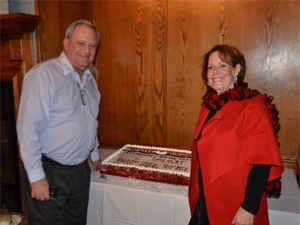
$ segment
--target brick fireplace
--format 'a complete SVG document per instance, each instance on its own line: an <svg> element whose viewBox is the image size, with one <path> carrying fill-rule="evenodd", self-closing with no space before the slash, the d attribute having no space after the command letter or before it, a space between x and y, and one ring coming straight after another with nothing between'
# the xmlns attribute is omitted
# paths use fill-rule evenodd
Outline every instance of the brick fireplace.
<svg viewBox="0 0 300 225"><path fill-rule="evenodd" d="M0 15L1 49L0 77L1 91L1 145L0 149L1 159L1 169L0 173L1 181L1 194L0 198L1 204L5 204L15 211L24 213L20 188L20 159L19 155L16 131L16 127L15 127L23 78L25 74L34 64L33 47L33 32L36 28L41 17L20 13L13 13Z"/></svg>

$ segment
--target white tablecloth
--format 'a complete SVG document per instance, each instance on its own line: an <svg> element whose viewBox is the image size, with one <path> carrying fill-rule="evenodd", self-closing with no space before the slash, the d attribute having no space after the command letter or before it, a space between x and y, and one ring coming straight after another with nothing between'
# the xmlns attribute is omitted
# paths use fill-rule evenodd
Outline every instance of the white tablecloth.
<svg viewBox="0 0 300 225"><path fill-rule="evenodd" d="M271 225L300 225L300 195L299 188L294 171L295 170L289 169L285 169L282 179L282 193L279 199L272 198L268 199L269 216Z"/></svg>
<svg viewBox="0 0 300 225"><path fill-rule="evenodd" d="M107 178L100 178L99 173L92 173L91 178L90 198L89 200L87 224L90 225L187 225L190 218L190 213L187 194L188 190L188 186L180 186L155 182L145 181L127 178L117 176L107 175ZM284 173L282 181L283 185L282 194L279 199L268 199L270 220L271 225L300 225L299 196L299 190L293 170L287 168ZM114 151L103 149L100 151L102 158L105 158Z"/></svg>

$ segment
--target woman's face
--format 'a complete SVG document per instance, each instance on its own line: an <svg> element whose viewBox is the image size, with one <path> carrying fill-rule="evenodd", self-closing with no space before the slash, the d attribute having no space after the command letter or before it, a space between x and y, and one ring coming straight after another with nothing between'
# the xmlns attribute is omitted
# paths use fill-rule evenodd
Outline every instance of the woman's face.
<svg viewBox="0 0 300 225"><path fill-rule="evenodd" d="M207 77L209 84L209 86L215 90L218 94L219 95L223 93L227 90L234 87L234 77L238 75L240 71L240 64L237 64L235 68L234 68L229 64L225 62L222 61L219 56L217 51L210 54L208 61L207 72Z"/></svg>

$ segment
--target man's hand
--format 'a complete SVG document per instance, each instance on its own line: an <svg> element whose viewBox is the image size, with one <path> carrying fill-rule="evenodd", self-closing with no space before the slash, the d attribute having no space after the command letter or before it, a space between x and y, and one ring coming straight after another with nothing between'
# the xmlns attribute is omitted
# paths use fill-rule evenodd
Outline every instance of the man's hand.
<svg viewBox="0 0 300 225"><path fill-rule="evenodd" d="M253 225L254 219L255 216L252 214L248 212L241 207L240 207L236 213L236 214L232 222L232 224L237 225Z"/></svg>
<svg viewBox="0 0 300 225"><path fill-rule="evenodd" d="M50 199L49 186L48 180L45 178L42 179L35 182L30 183L31 189L31 197L41 201L48 200Z"/></svg>
<svg viewBox="0 0 300 225"><path fill-rule="evenodd" d="M102 162L100 158L99 160L93 161L92 160L93 167L93 171L98 172L100 171L102 164Z"/></svg>

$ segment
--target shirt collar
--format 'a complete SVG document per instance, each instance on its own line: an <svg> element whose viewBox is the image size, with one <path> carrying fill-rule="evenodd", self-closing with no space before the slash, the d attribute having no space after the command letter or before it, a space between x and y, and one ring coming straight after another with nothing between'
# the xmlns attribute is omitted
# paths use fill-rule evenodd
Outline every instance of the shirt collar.
<svg viewBox="0 0 300 225"><path fill-rule="evenodd" d="M76 72L66 56L63 50L59 57L59 59L61 63L64 74L64 76L66 76L74 72L75 73L77 74L77 72ZM92 74L90 70L91 69L86 69L84 72L85 75L86 73L88 80L92 79Z"/></svg>

